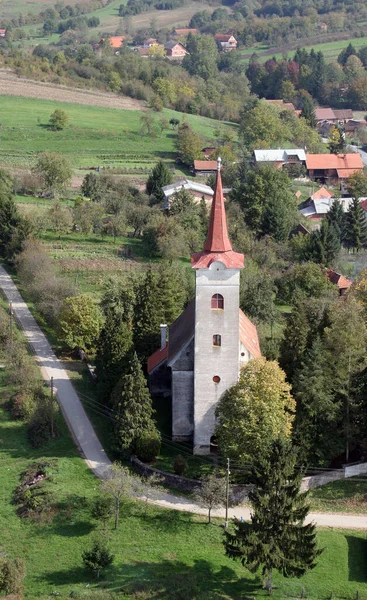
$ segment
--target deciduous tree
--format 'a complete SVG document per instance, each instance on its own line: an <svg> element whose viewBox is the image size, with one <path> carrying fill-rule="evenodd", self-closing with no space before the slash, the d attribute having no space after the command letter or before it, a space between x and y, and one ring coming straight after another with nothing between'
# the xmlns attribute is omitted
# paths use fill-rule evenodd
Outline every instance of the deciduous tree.
<svg viewBox="0 0 367 600"><path fill-rule="evenodd" d="M85 294L68 298L64 300L59 317L59 329L61 338L71 349L80 348L88 352L95 349L103 323L103 318L100 308L90 296Z"/></svg>
<svg viewBox="0 0 367 600"><path fill-rule="evenodd" d="M195 489L195 499L199 505L208 510L208 523L211 523L211 512L213 509L222 507L225 503L226 499L226 482L224 477L220 477L218 473L213 472L203 478L201 486Z"/></svg>
<svg viewBox="0 0 367 600"><path fill-rule="evenodd" d="M69 159L64 155L49 151L40 154L34 168L35 172L39 173L43 180L45 189L51 191L54 195L58 194L70 183L72 176L72 165Z"/></svg>
<svg viewBox="0 0 367 600"><path fill-rule="evenodd" d="M60 109L56 109L51 115L49 120L49 124L52 129L57 130L61 130L65 128L69 121L69 118L66 112Z"/></svg>
<svg viewBox="0 0 367 600"><path fill-rule="evenodd" d="M290 387L285 380L285 374L275 360L271 362L262 358L251 360L246 366L241 369L239 382L228 389L220 399L216 412L218 419L216 431L220 448L222 453L237 462L246 463L253 459L267 444L281 435L286 437L290 435L294 418L295 404L290 392Z"/></svg>
<svg viewBox="0 0 367 600"><path fill-rule="evenodd" d="M127 467L125 467L115 462L104 475L103 483L102 483L101 488L104 493L113 498L115 507L115 529L118 529L120 508L123 501L131 498L136 487L136 480Z"/></svg>

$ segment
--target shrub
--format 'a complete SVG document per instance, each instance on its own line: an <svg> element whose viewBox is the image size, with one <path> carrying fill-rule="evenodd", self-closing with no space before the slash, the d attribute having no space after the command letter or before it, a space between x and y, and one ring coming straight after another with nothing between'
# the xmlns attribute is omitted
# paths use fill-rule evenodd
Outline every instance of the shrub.
<svg viewBox="0 0 367 600"><path fill-rule="evenodd" d="M16 594L22 591L22 582L25 576L25 565L23 559L11 559L5 556L0 556L0 591L10 594Z"/></svg>
<svg viewBox="0 0 367 600"><path fill-rule="evenodd" d="M157 432L146 432L138 437L135 442L134 446L135 452L138 458L143 461L151 461L159 455L161 446L161 435Z"/></svg>
<svg viewBox="0 0 367 600"><path fill-rule="evenodd" d="M95 499L92 505L91 512L91 516L95 519L103 522L105 526L108 519L113 515L114 511L113 501L111 497L101 496Z"/></svg>
<svg viewBox="0 0 367 600"><path fill-rule="evenodd" d="M102 541L96 540L90 549L83 552L82 554L82 558L85 568L92 570L98 578L101 570L111 565L114 559L114 557L110 552L106 544Z"/></svg>
<svg viewBox="0 0 367 600"><path fill-rule="evenodd" d="M177 455L174 461L173 467L174 471L175 474L179 475L183 475L187 467L187 463L185 459L182 455Z"/></svg>
<svg viewBox="0 0 367 600"><path fill-rule="evenodd" d="M57 431L56 415L57 407L54 403L53 412L53 417L51 414L47 399L45 397L39 400L37 407L30 419L28 425L28 438L30 443L34 448L38 448L45 444L51 437L51 418L53 418L54 424L53 430L55 435Z"/></svg>
<svg viewBox="0 0 367 600"><path fill-rule="evenodd" d="M10 411L12 418L17 419L27 419L31 416L34 411L36 406L33 394L31 394L24 392L18 392L11 398L10 405Z"/></svg>

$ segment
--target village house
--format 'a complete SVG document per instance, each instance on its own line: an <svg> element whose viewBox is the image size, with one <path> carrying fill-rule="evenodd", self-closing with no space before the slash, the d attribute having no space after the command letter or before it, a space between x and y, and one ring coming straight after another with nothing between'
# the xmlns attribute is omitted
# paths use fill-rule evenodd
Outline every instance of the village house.
<svg viewBox="0 0 367 600"><path fill-rule="evenodd" d="M162 190L165 196L164 207L165 210L169 210L170 206L170 202L173 195L183 190L190 191L196 203L200 203L203 198L205 200L206 204L210 206L212 201L214 192L213 192L212 188L204 184L184 178L172 184L162 187Z"/></svg>
<svg viewBox="0 0 367 600"><path fill-rule="evenodd" d="M342 195L346 193L347 185L347 179L354 173L363 169L363 164L360 154L356 153L349 153L345 154L306 154L306 165L307 173L311 180L316 181L322 184L333 185L340 185Z"/></svg>
<svg viewBox="0 0 367 600"><path fill-rule="evenodd" d="M234 36L230 34L223 34L217 33L219 34L215 34L214 38L220 47L220 49L224 52L228 52L233 50L237 48L238 43Z"/></svg>
<svg viewBox="0 0 367 600"><path fill-rule="evenodd" d="M125 39L125 36L121 35L119 36L112 36L108 38L109 45L115 50L117 50L121 49L122 46Z"/></svg>
<svg viewBox="0 0 367 600"><path fill-rule="evenodd" d="M195 160L194 163L193 169L196 176L199 175L209 175L216 172L217 170L217 161L215 160Z"/></svg>
<svg viewBox="0 0 367 600"><path fill-rule="evenodd" d="M331 283L332 283L338 287L340 296L344 295L347 290L349 289L352 284L352 281L344 276L329 268L326 271L328 279L329 279Z"/></svg>
<svg viewBox="0 0 367 600"><path fill-rule="evenodd" d="M209 454L215 442L213 438L216 424L215 409L224 392L238 381L240 368L250 360L261 356L257 328L239 308L240 269L244 268L244 255L233 251L228 235L220 169L220 159L218 159L216 184L211 209L209 228L203 251L191 255L191 265L196 274L196 285L195 296L186 309L170 327L167 341L166 325L161 325L161 346L148 360L148 371L151 394L172 397L172 438L176 441L193 443L194 454Z"/></svg>
<svg viewBox="0 0 367 600"><path fill-rule="evenodd" d="M348 211L353 199L352 197L347 197L335 198L333 193L328 190L323 186L298 206L300 212L310 223L311 227L314 229L319 227L323 218L328 214L335 200L339 201L345 213ZM367 199L363 197L360 199L360 203L365 213L367 220Z"/></svg>
<svg viewBox="0 0 367 600"><path fill-rule="evenodd" d="M149 37L151 38L146 39L143 44L143 48L149 48L152 46L157 46L158 44L158 40L155 38Z"/></svg>
<svg viewBox="0 0 367 600"><path fill-rule="evenodd" d="M188 52L181 42L178 42L174 40L171 40L166 43L164 47L165 48L165 52L167 57L173 59L177 59L182 60L188 53Z"/></svg>
<svg viewBox="0 0 367 600"><path fill-rule="evenodd" d="M276 149L254 150L254 160L256 164L269 165L275 166L276 168L281 169L286 164L294 164L305 165L306 161L306 155L304 149Z"/></svg>
<svg viewBox="0 0 367 600"><path fill-rule="evenodd" d="M6 31L8 31L4 28L0 28L0 36L1 38L5 38L6 36Z"/></svg>
<svg viewBox="0 0 367 600"><path fill-rule="evenodd" d="M300 110L296 110L294 105L290 102L286 102L285 103L283 99L263 99L263 101L268 102L266 103L278 105L282 108L287 109L293 111L299 117L302 111Z"/></svg>
<svg viewBox="0 0 367 600"><path fill-rule="evenodd" d="M318 127L326 123L333 125L338 123L341 125L343 125L353 118L353 111L350 109L333 109L329 107L325 108L315 108L315 115L317 122Z"/></svg>

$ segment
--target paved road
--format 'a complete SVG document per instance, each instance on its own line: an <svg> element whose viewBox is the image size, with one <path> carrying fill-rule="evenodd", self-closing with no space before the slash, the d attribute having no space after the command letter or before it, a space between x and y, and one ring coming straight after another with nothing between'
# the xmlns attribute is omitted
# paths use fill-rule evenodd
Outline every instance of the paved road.
<svg viewBox="0 0 367 600"><path fill-rule="evenodd" d="M66 421L73 436L89 466L97 476L101 477L105 469L111 464L101 444L98 439L79 399L62 365L52 350L45 336L40 329L12 280L3 267L0 266L0 286L8 301L12 303L14 314L32 348L41 367L43 378L49 382L53 376L56 396Z"/></svg>
<svg viewBox="0 0 367 600"><path fill-rule="evenodd" d="M45 336L40 329L12 280L3 267L0 266L0 286L8 301L12 303L14 313L34 351L41 368L44 379L48 382L53 377L57 399L73 437L85 458L88 465L98 477L102 477L104 473L111 463L97 437L86 413L70 381L66 372L52 350ZM360 516L326 513L314 513L309 515L308 521L313 521L320 527L335 527L349 529L367 529L367 516ZM175 496L171 494L161 493L153 503L166 508L206 515L206 510L201 508L189 499ZM230 508L229 517L242 517L246 520L250 519L250 511L248 507ZM213 510L212 516L225 517L224 510Z"/></svg>

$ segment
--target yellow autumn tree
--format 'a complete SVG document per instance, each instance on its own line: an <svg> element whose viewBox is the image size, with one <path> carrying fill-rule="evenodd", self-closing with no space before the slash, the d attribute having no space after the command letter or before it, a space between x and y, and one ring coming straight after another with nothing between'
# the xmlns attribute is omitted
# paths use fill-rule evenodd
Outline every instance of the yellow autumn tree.
<svg viewBox="0 0 367 600"><path fill-rule="evenodd" d="M221 452L225 456L239 463L245 464L249 462L277 438L290 436L295 409L295 402L290 392L290 386L285 379L285 374L276 361L268 361L264 358L250 360L241 370L239 381L225 392L218 405L216 412L218 419L216 434Z"/></svg>

